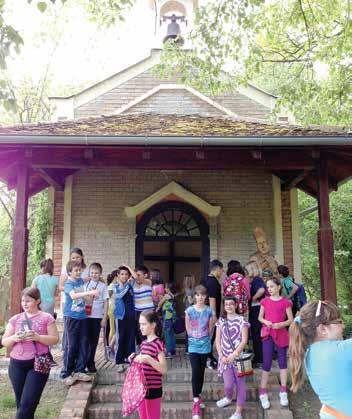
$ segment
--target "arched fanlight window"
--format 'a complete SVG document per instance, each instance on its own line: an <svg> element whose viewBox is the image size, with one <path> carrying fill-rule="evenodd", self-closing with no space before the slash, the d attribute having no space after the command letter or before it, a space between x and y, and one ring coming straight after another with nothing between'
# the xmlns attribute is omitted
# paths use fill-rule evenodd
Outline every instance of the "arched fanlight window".
<svg viewBox="0 0 352 419"><path fill-rule="evenodd" d="M162 211L150 219L146 227L145 236L154 237L200 237L200 230L198 224L193 217L180 209L168 209Z"/></svg>

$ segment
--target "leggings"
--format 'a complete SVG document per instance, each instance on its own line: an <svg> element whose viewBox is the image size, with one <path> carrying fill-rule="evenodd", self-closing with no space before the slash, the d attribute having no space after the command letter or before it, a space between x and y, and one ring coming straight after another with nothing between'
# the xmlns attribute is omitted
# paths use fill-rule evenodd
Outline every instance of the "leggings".
<svg viewBox="0 0 352 419"><path fill-rule="evenodd" d="M206 361L208 357L208 354L189 353L189 357L190 361L192 370L192 385L193 397L199 397L202 391L204 380L204 375L205 371Z"/></svg>
<svg viewBox="0 0 352 419"><path fill-rule="evenodd" d="M34 360L22 360L10 359L9 370L9 376L15 393L17 410L16 415L16 419L34 419L34 414L49 376L49 374L44 374L34 371Z"/></svg>
<svg viewBox="0 0 352 419"><path fill-rule="evenodd" d="M236 372L232 366L223 371L224 389L225 396L232 401L234 389L235 385L237 388L237 405L243 407L245 403L246 399L246 394L245 377L238 377Z"/></svg>
<svg viewBox="0 0 352 419"><path fill-rule="evenodd" d="M268 338L262 341L263 353L263 370L267 372L270 372L272 364L272 358L274 350L275 344L271 336L268 337ZM278 360L279 368L282 369L287 369L287 347L278 347L277 345L278 356Z"/></svg>
<svg viewBox="0 0 352 419"><path fill-rule="evenodd" d="M161 398L158 398L154 399L144 399L140 405L138 410L140 419L160 419L161 409Z"/></svg>

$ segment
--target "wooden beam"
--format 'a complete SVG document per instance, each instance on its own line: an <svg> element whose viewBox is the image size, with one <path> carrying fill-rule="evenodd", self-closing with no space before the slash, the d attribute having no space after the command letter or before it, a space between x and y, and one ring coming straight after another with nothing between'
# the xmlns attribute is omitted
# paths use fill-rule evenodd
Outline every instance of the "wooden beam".
<svg viewBox="0 0 352 419"><path fill-rule="evenodd" d="M311 172L311 170L303 170L296 176L290 180L283 183L282 186L282 190L287 191L295 187L305 179Z"/></svg>
<svg viewBox="0 0 352 419"><path fill-rule="evenodd" d="M11 315L21 312L21 290L25 287L26 283L27 258L28 254L28 230L27 226L28 216L28 185L29 181L28 166L22 163L18 165L17 172L17 190L16 205L15 222L13 232L12 257L11 286L11 303L10 307Z"/></svg>
<svg viewBox="0 0 352 419"><path fill-rule="evenodd" d="M55 190L62 191L64 190L64 182L62 179L58 179L58 177L51 174L50 173L48 170L48 169L41 168L37 168L36 170L40 175L49 185L53 186Z"/></svg>
<svg viewBox="0 0 352 419"><path fill-rule="evenodd" d="M318 239L319 261L320 270L321 292L322 299L326 299L336 303L337 301L336 284L334 264L334 256L333 233L330 220L329 197L329 177L327 163L325 157L322 157L317 167L318 177L318 206L319 220Z"/></svg>

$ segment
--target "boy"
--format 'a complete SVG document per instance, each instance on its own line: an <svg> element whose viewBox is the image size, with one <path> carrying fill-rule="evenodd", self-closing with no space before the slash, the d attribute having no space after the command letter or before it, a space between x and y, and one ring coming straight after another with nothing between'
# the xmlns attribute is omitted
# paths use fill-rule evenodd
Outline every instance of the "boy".
<svg viewBox="0 0 352 419"><path fill-rule="evenodd" d="M66 386L71 386L76 381L90 381L91 377L84 372L87 361L87 349L88 345L87 332L87 316L85 310L85 299L88 297L99 297L99 290L84 291L84 285L85 283L81 277L81 263L74 261L70 261L66 266L68 278L64 286L65 297L64 316L66 320L67 345L65 349L63 362L64 364L60 377L64 378Z"/></svg>
<svg viewBox="0 0 352 419"><path fill-rule="evenodd" d="M134 297L133 287L130 281L131 275L130 269L126 266L121 266L118 268L118 272L117 282L114 286L115 302L115 308L114 312L116 328L117 349L115 361L118 366L117 371L122 373L125 369L125 362L131 354L135 352L135 347L136 325L135 320Z"/></svg>
<svg viewBox="0 0 352 419"><path fill-rule="evenodd" d="M215 314L217 322L220 315L222 297L221 290L221 286L220 282L224 273L223 269L223 265L220 261L215 259L211 261L210 266L210 272L208 276L202 281L202 285L206 288L208 296L206 303L212 309ZM216 359L211 351L208 356L207 367L211 369L217 369L217 363ZM212 348L215 340L216 332L215 327L211 341L211 346Z"/></svg>
<svg viewBox="0 0 352 419"><path fill-rule="evenodd" d="M163 329L165 338L166 350L166 358L172 358L176 353L176 341L174 329L174 325L176 321L176 311L174 305L174 300L176 292L174 284L169 283L165 285L165 289L166 293L159 303L157 310L158 311L161 307L163 325Z"/></svg>
<svg viewBox="0 0 352 419"><path fill-rule="evenodd" d="M107 286L101 279L102 271L102 267L100 263L92 263L89 267L89 279L85 284L85 290L87 291L97 289L99 292L99 297L94 299L90 298L90 301L86 303L86 313L88 316L87 323L88 321L88 338L89 348L87 362L87 366L88 372L93 373L97 372L94 361L96 350L98 343L101 327L105 327L106 325L108 313L108 302L109 298Z"/></svg>

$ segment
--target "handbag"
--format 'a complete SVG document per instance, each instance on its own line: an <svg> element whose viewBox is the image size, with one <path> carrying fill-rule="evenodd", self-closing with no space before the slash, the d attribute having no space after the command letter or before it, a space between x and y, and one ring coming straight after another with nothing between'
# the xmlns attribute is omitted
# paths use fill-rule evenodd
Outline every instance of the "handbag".
<svg viewBox="0 0 352 419"><path fill-rule="evenodd" d="M253 354L251 353L241 353L239 358L235 358L235 363L237 375L239 377L253 375L253 369L251 359L252 361ZM231 348L235 352L235 348L231 338L229 329L227 321L225 319L225 328L230 342Z"/></svg>
<svg viewBox="0 0 352 419"><path fill-rule="evenodd" d="M35 349L34 366L33 368L35 372L41 373L44 374L49 374L51 369L52 359L49 353L39 354L37 345L35 341L32 341L33 345ZM29 330L33 330L31 328L31 323L26 313L24 311L24 314Z"/></svg>
<svg viewBox="0 0 352 419"><path fill-rule="evenodd" d="M122 402L122 416L125 417L131 414L136 410L137 410L141 403L145 398L147 391L147 387L142 364L133 361L127 372L123 386L121 394Z"/></svg>

